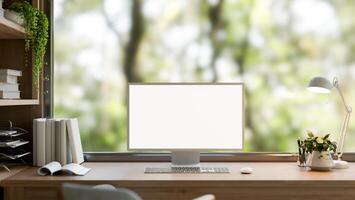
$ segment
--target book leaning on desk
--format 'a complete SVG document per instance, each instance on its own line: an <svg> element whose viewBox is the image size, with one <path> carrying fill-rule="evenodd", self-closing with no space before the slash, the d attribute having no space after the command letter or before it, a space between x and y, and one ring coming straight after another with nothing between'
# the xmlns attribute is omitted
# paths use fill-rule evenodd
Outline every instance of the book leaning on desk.
<svg viewBox="0 0 355 200"><path fill-rule="evenodd" d="M61 165L65 165L71 163L81 164L84 160L82 147L80 137L80 132L77 119L50 119L41 118L33 120L33 166L42 166L55 161L59 162Z"/></svg>

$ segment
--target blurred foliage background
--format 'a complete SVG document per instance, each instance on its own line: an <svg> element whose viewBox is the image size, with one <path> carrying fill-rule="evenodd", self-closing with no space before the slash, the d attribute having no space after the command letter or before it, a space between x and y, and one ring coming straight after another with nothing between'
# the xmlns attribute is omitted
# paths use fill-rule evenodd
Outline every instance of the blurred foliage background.
<svg viewBox="0 0 355 200"><path fill-rule="evenodd" d="M246 86L246 131L245 136L246 152L296 152L296 138L303 137L308 129L321 133L330 133L333 140L337 139L343 116L345 112L338 95L335 91L328 95L310 94L306 88L309 80L315 76L324 76L330 79L337 76L349 104L354 106L355 92L352 88L355 82L355 2L350 0L176 0L56 0L54 7L54 51L55 61L54 84L54 104L56 117L79 117L82 141L85 151L127 151L126 114L126 82L229 82L244 81ZM348 152L355 150L355 124L352 118L345 148Z"/></svg>

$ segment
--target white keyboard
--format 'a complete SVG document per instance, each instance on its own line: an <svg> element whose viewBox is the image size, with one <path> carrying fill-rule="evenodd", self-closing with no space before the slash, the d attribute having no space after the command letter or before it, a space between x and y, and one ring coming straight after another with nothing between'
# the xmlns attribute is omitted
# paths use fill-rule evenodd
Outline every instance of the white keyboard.
<svg viewBox="0 0 355 200"><path fill-rule="evenodd" d="M230 173L230 172L229 168L223 167L173 167L175 168L167 167L163 167L159 168L157 167L153 167L151 168L147 168L145 169L145 173L152 174L162 173L173 174L171 173L178 174L196 174L209 173L213 174Z"/></svg>

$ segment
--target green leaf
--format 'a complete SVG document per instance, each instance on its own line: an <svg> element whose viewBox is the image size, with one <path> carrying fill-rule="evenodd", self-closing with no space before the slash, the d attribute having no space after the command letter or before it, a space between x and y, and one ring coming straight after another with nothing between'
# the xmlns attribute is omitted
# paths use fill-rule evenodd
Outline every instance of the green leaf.
<svg viewBox="0 0 355 200"><path fill-rule="evenodd" d="M313 138L314 136L314 134L310 131L308 131L307 134L309 138Z"/></svg>
<svg viewBox="0 0 355 200"><path fill-rule="evenodd" d="M41 11L35 8L29 3L27 1L19 0L12 3L9 9L15 12L19 13L19 15L23 17L25 21L25 33L26 31L25 40L25 66L27 63L33 61L30 59L34 58L32 70L33 76L33 82L37 89L39 85L38 80L43 68L44 62L44 56L46 52L46 47L48 40L49 34L48 36L49 24L48 19L46 15ZM28 56L31 49L33 53L33 56Z"/></svg>

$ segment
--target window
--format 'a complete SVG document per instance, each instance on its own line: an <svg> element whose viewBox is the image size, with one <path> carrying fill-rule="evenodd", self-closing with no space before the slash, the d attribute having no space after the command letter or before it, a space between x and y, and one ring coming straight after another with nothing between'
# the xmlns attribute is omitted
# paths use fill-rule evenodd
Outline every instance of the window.
<svg viewBox="0 0 355 200"><path fill-rule="evenodd" d="M246 113L245 152L296 152L295 140L306 133L307 128L322 133L331 133L335 141L339 131L344 111L338 95L318 95L309 93L306 89L309 80L313 77L319 75L331 78L337 75L345 96L350 104L355 101L355 93L351 86L355 85L355 40L354 36L355 28L354 15L355 3L350 1L314 0L188 0L169 1L163 0L56 0L54 6L54 113L56 117L78 116L80 122L84 151L127 151L125 92L127 82L227 82L244 81L246 88ZM345 148L348 152L355 150L355 134L348 134ZM350 121L349 133L354 132L355 122Z"/></svg>

